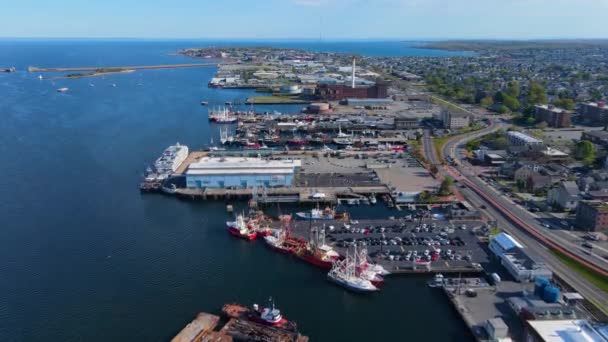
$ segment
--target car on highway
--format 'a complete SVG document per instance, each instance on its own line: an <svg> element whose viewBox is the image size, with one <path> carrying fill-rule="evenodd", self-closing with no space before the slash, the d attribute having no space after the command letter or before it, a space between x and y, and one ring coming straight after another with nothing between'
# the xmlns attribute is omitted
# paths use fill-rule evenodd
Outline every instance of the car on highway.
<svg viewBox="0 0 608 342"><path fill-rule="evenodd" d="M588 242L585 242L581 245L586 248L593 249L593 245L592 244Z"/></svg>

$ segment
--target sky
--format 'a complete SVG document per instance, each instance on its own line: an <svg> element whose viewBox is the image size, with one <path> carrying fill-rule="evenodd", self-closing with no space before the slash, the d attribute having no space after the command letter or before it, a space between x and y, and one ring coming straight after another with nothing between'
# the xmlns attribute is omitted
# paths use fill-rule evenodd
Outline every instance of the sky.
<svg viewBox="0 0 608 342"><path fill-rule="evenodd" d="M264 39L287 39L292 38L317 39L458 39L604 38L608 38L608 0L0 0L0 37L111 38L158 38L237 39L241 38Z"/></svg>

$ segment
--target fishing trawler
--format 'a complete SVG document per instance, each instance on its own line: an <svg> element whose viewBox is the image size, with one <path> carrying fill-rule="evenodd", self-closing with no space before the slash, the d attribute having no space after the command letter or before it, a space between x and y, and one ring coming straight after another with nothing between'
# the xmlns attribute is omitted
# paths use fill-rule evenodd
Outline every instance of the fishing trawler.
<svg viewBox="0 0 608 342"><path fill-rule="evenodd" d="M236 237L248 240L255 240L258 234L256 230L252 225L254 223L249 224L246 222L243 214L238 214L235 221L226 222L227 228L229 233Z"/></svg>
<svg viewBox="0 0 608 342"><path fill-rule="evenodd" d="M238 118L231 111L224 107L225 108L217 109L213 109L209 110L209 114L208 115L209 121L220 124L228 124L237 122Z"/></svg>
<svg viewBox="0 0 608 342"><path fill-rule="evenodd" d="M355 252L352 256L347 252L346 258L343 260L336 261L327 276L329 280L350 290L357 292L374 292L379 290L371 281L362 276L357 274L356 265L357 253Z"/></svg>

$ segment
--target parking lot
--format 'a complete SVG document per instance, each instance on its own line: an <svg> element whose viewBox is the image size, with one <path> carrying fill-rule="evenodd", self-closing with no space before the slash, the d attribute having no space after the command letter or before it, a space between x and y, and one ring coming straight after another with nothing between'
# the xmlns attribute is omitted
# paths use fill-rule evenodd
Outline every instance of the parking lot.
<svg viewBox="0 0 608 342"><path fill-rule="evenodd" d="M380 181L373 172L362 172L358 173L345 175L346 174L327 174L323 173L313 174L300 174L296 177L295 186L304 187L350 187L373 186L381 185Z"/></svg>
<svg viewBox="0 0 608 342"><path fill-rule="evenodd" d="M452 222L448 221L426 220L422 222L407 220L360 220L347 223L332 221L325 223L326 239L328 244L332 245L341 255L345 255L348 248L366 248L370 258L390 270L405 269L411 269L413 264L417 262L430 262L431 270L443 272L472 270L473 264L484 264L488 262L488 256L473 231L483 226L483 222L477 221L464 221ZM317 221L312 226L322 229Z"/></svg>

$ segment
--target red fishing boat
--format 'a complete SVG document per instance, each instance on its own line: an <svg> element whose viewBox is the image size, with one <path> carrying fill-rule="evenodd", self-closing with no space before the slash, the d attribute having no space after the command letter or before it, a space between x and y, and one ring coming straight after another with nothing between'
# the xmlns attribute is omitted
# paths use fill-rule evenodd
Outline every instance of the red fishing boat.
<svg viewBox="0 0 608 342"><path fill-rule="evenodd" d="M236 217L236 221L226 222L227 226L228 232L234 236L244 239L249 240L255 240L258 234L255 228L245 222L244 216L241 214Z"/></svg>

